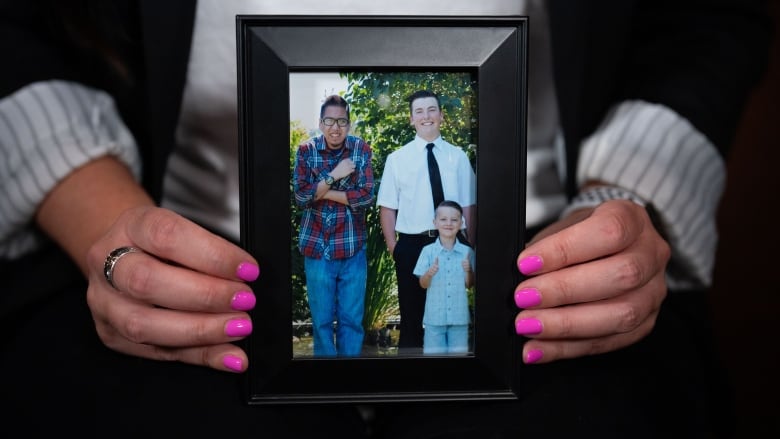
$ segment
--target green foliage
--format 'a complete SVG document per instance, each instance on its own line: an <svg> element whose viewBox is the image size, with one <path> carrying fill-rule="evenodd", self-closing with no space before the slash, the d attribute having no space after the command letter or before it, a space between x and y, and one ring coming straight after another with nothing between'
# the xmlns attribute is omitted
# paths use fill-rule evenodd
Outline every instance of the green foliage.
<svg viewBox="0 0 780 439"><path fill-rule="evenodd" d="M306 295L303 257L298 249L298 235L300 227L300 218L302 213L297 207L294 198L294 193L292 179L290 177L289 186L291 213L291 228L292 234L290 242L291 267L292 311L292 321L304 321L310 319L310 312ZM292 176L296 150L299 145L309 138L308 132L299 121L290 121L290 175Z"/></svg>
<svg viewBox="0 0 780 439"><path fill-rule="evenodd" d="M382 329L388 320L399 314L396 285L394 262L385 244L379 220L379 208L374 206L367 211L368 236L366 253L368 264L367 283L363 324L366 331Z"/></svg>
<svg viewBox="0 0 780 439"><path fill-rule="evenodd" d="M296 120L290 122L290 145L291 167L295 156L296 147L305 141L310 137L307 130L301 122Z"/></svg>

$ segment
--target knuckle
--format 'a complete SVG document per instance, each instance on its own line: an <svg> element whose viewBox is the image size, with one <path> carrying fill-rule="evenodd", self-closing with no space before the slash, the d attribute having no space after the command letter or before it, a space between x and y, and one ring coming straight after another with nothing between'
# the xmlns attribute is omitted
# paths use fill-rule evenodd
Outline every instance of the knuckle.
<svg viewBox="0 0 780 439"><path fill-rule="evenodd" d="M637 308L628 304L625 304L614 310L617 318L616 330L620 333L627 333L636 330L641 325L644 316L641 314Z"/></svg>
<svg viewBox="0 0 780 439"><path fill-rule="evenodd" d="M631 290L641 286L644 282L645 275L641 263L634 257L624 257L622 263L616 268L615 277L616 284L625 289Z"/></svg>
<svg viewBox="0 0 780 439"><path fill-rule="evenodd" d="M123 336L130 341L137 344L141 344L146 342L145 335L145 324L146 318L138 311L133 311L126 316L122 325L122 330L120 331Z"/></svg>
<svg viewBox="0 0 780 439"><path fill-rule="evenodd" d="M192 326L191 330L185 333L189 335L189 340L188 345L192 346L201 345L205 343L206 341L211 339L210 334L213 332L211 327L202 321L198 321L197 323Z"/></svg>
<svg viewBox="0 0 780 439"><path fill-rule="evenodd" d="M569 338L576 334L575 323L569 318L564 314L557 319L556 324L556 333L555 338Z"/></svg>
<svg viewBox="0 0 780 439"><path fill-rule="evenodd" d="M562 305L574 303L578 301L577 295L576 286L565 279L561 277L553 280L550 290L555 292L554 298L558 304ZM543 289L548 290L548 287Z"/></svg>
<svg viewBox="0 0 780 439"><path fill-rule="evenodd" d="M160 250L164 252L172 249L176 247L179 231L183 225L183 219L175 214L159 210L151 210L144 213L146 217L144 222L148 225L147 229L151 243Z"/></svg>
<svg viewBox="0 0 780 439"><path fill-rule="evenodd" d="M202 300L202 304L208 309L219 309L224 303L224 299L226 296L230 297L233 293L227 289L213 283L209 282L204 284L204 289L198 297Z"/></svg>
<svg viewBox="0 0 780 439"><path fill-rule="evenodd" d="M567 239L561 240L555 240L552 242L554 255L557 255L559 262L560 266L564 267L570 265L570 259L569 255L572 254L572 250L574 245L571 241Z"/></svg>
<svg viewBox="0 0 780 439"><path fill-rule="evenodd" d="M225 267L225 261L230 261L232 258L229 250L225 246L204 244L202 248L202 254L207 265L207 270L216 273L221 273Z"/></svg>
<svg viewBox="0 0 780 439"><path fill-rule="evenodd" d="M212 359L213 355L209 349L200 349L198 357L199 364L206 365L208 365L215 368L219 368L218 367L217 365L212 365Z"/></svg>
<svg viewBox="0 0 780 439"><path fill-rule="evenodd" d="M616 209L614 210L610 210L607 215L605 215L601 230L604 239L613 244L622 247L628 242L631 235L629 226L625 219L624 215L621 215L622 210Z"/></svg>

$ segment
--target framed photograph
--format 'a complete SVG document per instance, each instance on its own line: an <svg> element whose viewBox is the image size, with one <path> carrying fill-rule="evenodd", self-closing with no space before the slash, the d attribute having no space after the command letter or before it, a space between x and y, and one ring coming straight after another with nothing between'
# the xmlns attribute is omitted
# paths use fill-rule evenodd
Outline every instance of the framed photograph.
<svg viewBox="0 0 780 439"><path fill-rule="evenodd" d="M316 16L244 16L236 17L237 33L241 245L258 259L262 274L252 285L258 301L252 314L254 333L242 342L249 355L249 369L245 376L246 401L250 404L326 403L493 399L515 399L522 391L521 339L512 330L517 310L511 297L520 277L515 260L524 243L528 18L524 17ZM409 90L426 89L437 93L442 117L441 136L465 152L476 178L475 237L472 243L474 282L468 289L468 348L451 354L398 347L399 330L403 315L399 312L395 267L383 237L376 198L388 154L415 138L410 118ZM361 214L367 230L365 248L367 262L362 346L352 353L322 354L311 339L314 331L300 240L304 211L296 200L296 155L299 147L324 133L325 128L343 124L344 131L366 143L372 158L363 162L373 174L373 196ZM328 117L320 112L326 97L339 95L349 104L349 112ZM338 332L339 320L333 321L333 333Z"/></svg>

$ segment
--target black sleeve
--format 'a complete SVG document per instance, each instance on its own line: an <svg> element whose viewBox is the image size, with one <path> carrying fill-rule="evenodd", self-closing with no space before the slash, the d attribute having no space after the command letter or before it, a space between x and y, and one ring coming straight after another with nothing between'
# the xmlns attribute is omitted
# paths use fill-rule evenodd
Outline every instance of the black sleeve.
<svg viewBox="0 0 780 439"><path fill-rule="evenodd" d="M667 106L688 120L717 146L720 152L725 155L736 129L742 110L751 91L761 78L766 68L772 27L765 0L603 0L596 2L584 2L580 0L548 0L552 36L554 69L561 119L568 144L577 144L596 129L610 107L623 100L639 99ZM574 164L576 152L569 159Z"/></svg>

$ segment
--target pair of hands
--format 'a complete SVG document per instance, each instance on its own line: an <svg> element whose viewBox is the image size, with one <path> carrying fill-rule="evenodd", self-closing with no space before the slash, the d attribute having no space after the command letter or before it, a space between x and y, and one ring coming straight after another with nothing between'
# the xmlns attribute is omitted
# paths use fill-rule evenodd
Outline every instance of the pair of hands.
<svg viewBox="0 0 780 439"><path fill-rule="evenodd" d="M344 191L334 190L330 185L319 183L318 182L314 200L328 199L346 205L350 203ZM334 184L340 180L347 177L356 171L356 165L349 157L341 160L334 169L330 171L329 175L334 178Z"/></svg>
<svg viewBox="0 0 780 439"><path fill-rule="evenodd" d="M439 271L439 267L438 256L434 261L430 268L428 269L427 274L432 277ZM471 271L471 267L470 263L468 259L464 259L461 263L463 270L467 273Z"/></svg>
<svg viewBox="0 0 780 439"><path fill-rule="evenodd" d="M159 360L176 361L236 372L244 372L249 364L245 352L233 343L251 333L251 321L246 311L254 307L254 298L248 285L259 273L254 259L244 250L170 211L158 207L146 206L128 209L89 250L87 260L89 283L87 298L100 338L109 348L131 355ZM518 268L528 277L519 284L515 292L515 299L521 309L515 321L518 332L529 338L523 349L523 362L540 363L612 351L635 343L651 331L666 292L664 272L670 256L669 246L655 230L644 208L629 201L616 200L604 203L596 208L580 209L542 231L518 256ZM112 249L129 244L145 252L127 254L116 265L113 276L116 289L110 286L102 274L105 257Z"/></svg>

